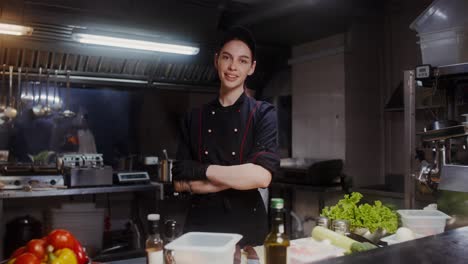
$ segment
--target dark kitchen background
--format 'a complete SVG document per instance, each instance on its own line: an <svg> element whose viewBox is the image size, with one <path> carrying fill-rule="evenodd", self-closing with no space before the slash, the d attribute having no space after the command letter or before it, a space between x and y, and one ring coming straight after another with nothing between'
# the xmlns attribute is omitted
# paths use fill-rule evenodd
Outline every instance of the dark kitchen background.
<svg viewBox="0 0 468 264"><path fill-rule="evenodd" d="M311 159L338 159L344 162L343 173L353 187L368 191L368 195L403 207L403 189L405 156L402 94L403 72L423 63L416 33L408 27L433 1L429 0L293 0L289 1L277 0L100 0L65 1L53 0L1 0L0 5L0 20L34 27L32 35L19 38L5 35L0 36L0 65L27 68L36 81L39 68L59 71L58 89L65 95L65 73L71 70L71 91L68 106L79 115L75 118L63 120L56 114L46 118L35 118L30 109L24 109L14 122L0 127L0 149L10 151L10 162L28 162L28 155L44 151L67 152L67 133L81 125L83 117L94 135L98 152L103 154L105 163L114 167L129 157L135 157L136 165L146 156L163 157L163 149L167 149L170 159L175 156L179 124L185 112L216 97L219 83L213 63L216 41L224 30L234 25L243 25L252 31L258 43L257 70L247 82L247 87L253 90L256 98L272 102L278 110L280 158ZM29 214L39 219L46 219L43 207L57 207L64 202L94 202L99 208L105 208L113 226L126 226L136 193L52 198L13 200L3 205L2 226L19 215ZM158 39L170 42L194 43L200 47L200 53L194 56L182 56L80 44L72 40L72 32L85 28ZM280 191L290 199L286 207L296 212L304 226L304 233L310 234L311 219L318 215L317 193L299 188L293 193ZM431 112L417 112L419 131L431 120ZM183 204L175 202L168 209L178 220L183 218ZM463 96L457 112L467 113L467 97ZM324 204L335 204L339 195L329 194ZM0 94L6 95L8 87L1 87ZM152 208L147 199L141 206ZM388 102L395 102L389 111ZM427 107L422 99L419 106Z"/></svg>

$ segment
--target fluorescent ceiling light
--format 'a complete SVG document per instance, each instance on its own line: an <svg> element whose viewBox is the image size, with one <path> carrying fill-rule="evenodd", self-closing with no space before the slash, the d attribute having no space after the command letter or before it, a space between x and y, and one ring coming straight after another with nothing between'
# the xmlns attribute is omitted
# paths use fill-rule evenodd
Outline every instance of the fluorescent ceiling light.
<svg viewBox="0 0 468 264"><path fill-rule="evenodd" d="M187 55L195 55L199 53L199 48L197 47L173 44L169 44L156 42L129 39L125 38L104 36L102 35L97 35L82 33L73 33L73 39L81 43L101 45L117 47L123 48L136 49L150 51L164 52L180 54Z"/></svg>
<svg viewBox="0 0 468 264"><path fill-rule="evenodd" d="M31 35L33 28L19 25L9 24L4 23L0 23L0 34L5 34L18 36L25 35Z"/></svg>

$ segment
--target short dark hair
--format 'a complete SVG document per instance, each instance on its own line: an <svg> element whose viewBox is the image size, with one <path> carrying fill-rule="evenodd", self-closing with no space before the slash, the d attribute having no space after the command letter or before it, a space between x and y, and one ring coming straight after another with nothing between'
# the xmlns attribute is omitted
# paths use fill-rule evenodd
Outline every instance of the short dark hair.
<svg viewBox="0 0 468 264"><path fill-rule="evenodd" d="M255 40L251 32L247 29L241 26L236 26L227 30L223 35L220 42L219 43L217 52L221 51L221 50L226 43L232 40L238 40L243 42L248 46L251 51L252 55L252 60L256 60L256 45Z"/></svg>

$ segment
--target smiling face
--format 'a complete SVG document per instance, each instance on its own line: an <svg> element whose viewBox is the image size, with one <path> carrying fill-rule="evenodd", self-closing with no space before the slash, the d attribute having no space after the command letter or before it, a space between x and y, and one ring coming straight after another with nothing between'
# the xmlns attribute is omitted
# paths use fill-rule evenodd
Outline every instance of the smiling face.
<svg viewBox="0 0 468 264"><path fill-rule="evenodd" d="M224 45L218 54L215 55L215 66L218 71L219 78L221 82L221 89L227 91L238 89L243 89L245 80L248 76L254 74L256 63L252 57L252 53L248 46L243 42L239 40L231 40Z"/></svg>

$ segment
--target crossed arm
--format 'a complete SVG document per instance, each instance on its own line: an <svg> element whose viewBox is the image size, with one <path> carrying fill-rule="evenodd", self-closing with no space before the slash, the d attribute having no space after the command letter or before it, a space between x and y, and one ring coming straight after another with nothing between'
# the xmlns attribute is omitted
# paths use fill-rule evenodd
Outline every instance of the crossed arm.
<svg viewBox="0 0 468 264"><path fill-rule="evenodd" d="M247 164L229 166L213 165L209 166L206 172L207 180L203 181L178 181L174 182L175 190L179 192L188 191L195 193L213 193L228 189L246 190L258 188L267 188L271 181L271 173L266 169L259 165L251 163L245 163Z"/></svg>

